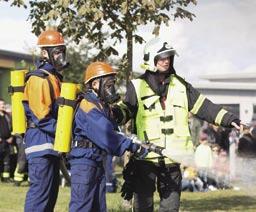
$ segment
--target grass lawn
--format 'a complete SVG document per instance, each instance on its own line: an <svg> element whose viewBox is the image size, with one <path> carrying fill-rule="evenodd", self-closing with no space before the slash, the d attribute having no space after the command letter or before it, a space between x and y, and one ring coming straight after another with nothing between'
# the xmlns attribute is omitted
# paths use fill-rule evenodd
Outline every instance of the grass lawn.
<svg viewBox="0 0 256 212"><path fill-rule="evenodd" d="M198 212L211 211L252 211L256 211L256 193L254 188L254 194L248 189L242 189L239 191L230 190L214 191L202 193L197 193L183 192L181 199L181 211L194 211ZM6 184L0 183L0 212L19 212L23 211L23 208L26 192L29 188L24 186L20 187L15 187L10 184ZM70 191L68 187L60 188L60 190L57 203L55 208L55 212L67 212L68 210ZM122 205L122 201L120 193L115 193L111 194L107 194L107 203L109 211L121 211L119 212L125 211ZM156 195L155 203L156 212L159 204L159 200Z"/></svg>

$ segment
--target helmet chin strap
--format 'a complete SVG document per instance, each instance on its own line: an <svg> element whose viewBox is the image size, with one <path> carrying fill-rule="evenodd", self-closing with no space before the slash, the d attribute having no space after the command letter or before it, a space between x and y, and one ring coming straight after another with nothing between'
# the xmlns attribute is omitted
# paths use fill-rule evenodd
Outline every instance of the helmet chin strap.
<svg viewBox="0 0 256 212"><path fill-rule="evenodd" d="M103 79L101 77L99 80L99 87L98 91L95 92L97 93L99 98L103 101L102 97L101 96L102 87L103 81L102 83Z"/></svg>

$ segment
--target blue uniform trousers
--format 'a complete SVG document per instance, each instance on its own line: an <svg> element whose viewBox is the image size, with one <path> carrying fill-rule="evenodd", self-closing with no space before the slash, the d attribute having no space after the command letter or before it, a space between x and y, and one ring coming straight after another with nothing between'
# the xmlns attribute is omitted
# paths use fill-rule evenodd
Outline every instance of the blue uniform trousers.
<svg viewBox="0 0 256 212"><path fill-rule="evenodd" d="M116 192L117 186L117 180L114 173L113 162L112 163L113 157L112 155L106 155L104 162L105 171L106 179L106 192L111 192L109 193Z"/></svg>
<svg viewBox="0 0 256 212"><path fill-rule="evenodd" d="M59 158L55 156L51 155L47 155L41 157L33 158L29 159L28 163L28 167L30 183L30 187L27 193L26 197L25 208L25 212L50 212L54 211L54 207L57 199L59 187Z"/></svg>
<svg viewBox="0 0 256 212"><path fill-rule="evenodd" d="M90 164L74 164L75 159L70 161L71 165L71 199L69 207L70 212L107 212L106 205L106 181L105 177L104 170L102 163L94 165Z"/></svg>

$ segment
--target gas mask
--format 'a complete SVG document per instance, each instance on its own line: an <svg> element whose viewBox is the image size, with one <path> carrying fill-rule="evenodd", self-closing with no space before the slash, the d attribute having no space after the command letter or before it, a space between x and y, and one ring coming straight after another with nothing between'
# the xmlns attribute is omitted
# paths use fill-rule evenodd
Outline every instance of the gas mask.
<svg viewBox="0 0 256 212"><path fill-rule="evenodd" d="M59 71L60 71L67 67L69 64L66 59L66 48L63 44L63 46L59 46L55 47L47 48L47 50L49 57L49 62Z"/></svg>
<svg viewBox="0 0 256 212"><path fill-rule="evenodd" d="M99 88L98 93L99 96L102 101L108 104L112 104L116 102L120 99L120 95L116 92L115 84L115 80L116 80L114 76L105 76L107 77L100 78L100 84Z"/></svg>

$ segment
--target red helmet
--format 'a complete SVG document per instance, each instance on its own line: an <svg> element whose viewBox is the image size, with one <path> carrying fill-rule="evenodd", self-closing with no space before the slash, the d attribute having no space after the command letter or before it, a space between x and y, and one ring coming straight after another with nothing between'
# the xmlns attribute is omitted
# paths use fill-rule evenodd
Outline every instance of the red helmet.
<svg viewBox="0 0 256 212"><path fill-rule="evenodd" d="M109 75L113 75L117 74L112 68L109 64L102 62L94 62L89 65L85 71L84 76L84 82L85 84L89 82L89 81L98 77Z"/></svg>
<svg viewBox="0 0 256 212"><path fill-rule="evenodd" d="M45 47L58 46L65 45L64 40L64 39L61 33L57 31L52 29L47 29L49 30L44 31L39 35L37 45L40 47Z"/></svg>

